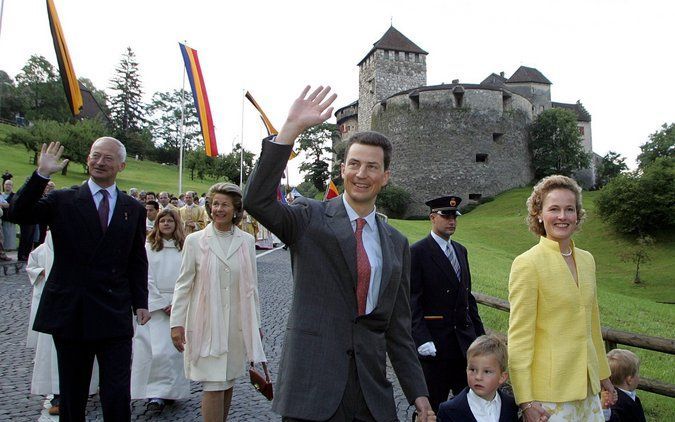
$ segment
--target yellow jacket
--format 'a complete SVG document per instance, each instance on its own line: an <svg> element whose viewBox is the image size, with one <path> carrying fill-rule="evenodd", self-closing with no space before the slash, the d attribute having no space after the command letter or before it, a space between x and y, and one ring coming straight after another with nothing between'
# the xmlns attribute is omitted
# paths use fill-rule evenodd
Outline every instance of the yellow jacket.
<svg viewBox="0 0 675 422"><path fill-rule="evenodd" d="M579 285L578 288L561 253L557 242L541 237L538 244L516 258L512 265L509 282L509 300L511 308L508 335L509 373L517 404L530 401L563 402L585 399L588 394L588 380L593 394L600 391L600 380L610 377L610 373L601 333L596 291L595 263L591 253L572 246L577 268Z"/></svg>

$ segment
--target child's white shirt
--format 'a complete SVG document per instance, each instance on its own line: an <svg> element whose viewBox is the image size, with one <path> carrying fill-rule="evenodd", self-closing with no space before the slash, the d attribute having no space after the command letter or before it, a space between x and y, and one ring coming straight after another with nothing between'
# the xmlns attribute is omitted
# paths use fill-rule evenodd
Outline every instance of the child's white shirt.
<svg viewBox="0 0 675 422"><path fill-rule="evenodd" d="M467 397L468 403L471 411L475 418L479 422L499 422L501 407L501 399L497 391L493 400L489 401L482 398L473 392L470 388Z"/></svg>

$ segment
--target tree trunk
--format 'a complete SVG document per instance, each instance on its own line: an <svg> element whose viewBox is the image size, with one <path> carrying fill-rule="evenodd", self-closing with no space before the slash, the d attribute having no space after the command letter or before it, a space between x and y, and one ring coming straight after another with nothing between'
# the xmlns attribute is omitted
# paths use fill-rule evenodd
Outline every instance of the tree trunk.
<svg viewBox="0 0 675 422"><path fill-rule="evenodd" d="M636 272L634 280L634 284L640 284L641 282L639 275L640 259L639 257L636 263Z"/></svg>
<svg viewBox="0 0 675 422"><path fill-rule="evenodd" d="M66 176L67 176L67 172L70 161L68 161L62 169L61 171L61 175Z"/></svg>

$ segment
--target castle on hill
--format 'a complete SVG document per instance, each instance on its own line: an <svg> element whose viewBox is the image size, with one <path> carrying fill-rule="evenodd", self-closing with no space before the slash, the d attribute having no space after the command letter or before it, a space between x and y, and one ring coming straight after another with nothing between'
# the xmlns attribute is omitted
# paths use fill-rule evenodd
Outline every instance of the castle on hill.
<svg viewBox="0 0 675 422"><path fill-rule="evenodd" d="M394 144L394 158L391 165L392 174L390 182L407 190L413 198L407 215L425 215L429 209L423 204L428 199L447 194L460 195L464 200L463 205L496 195L506 190L532 183L534 175L528 145L527 127L539 113L550 108L562 108L574 111L585 151L592 154L591 116L580 102L569 104L551 101L551 83L538 69L521 66L508 78L502 73L492 73L477 85L453 80L451 84L427 85L426 57L428 53L391 26L359 63L359 99L339 109L335 113L341 137L334 147L357 131L374 130L385 134ZM574 174L585 188L593 186L595 179L595 165Z"/></svg>

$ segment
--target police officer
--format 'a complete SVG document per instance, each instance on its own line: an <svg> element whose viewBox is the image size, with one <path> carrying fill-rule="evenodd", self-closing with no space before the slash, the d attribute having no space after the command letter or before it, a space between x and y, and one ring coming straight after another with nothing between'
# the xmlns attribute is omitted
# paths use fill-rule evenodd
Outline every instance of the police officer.
<svg viewBox="0 0 675 422"><path fill-rule="evenodd" d="M412 331L430 395L429 400L435 413L440 404L447 399L450 391L455 395L467 386L466 367L466 351L475 338L485 333L477 308L476 300L471 293L471 279L466 248L450 238L455 232L461 198L454 196L445 196L425 202L430 208L431 234L411 246L411 289Z"/></svg>

